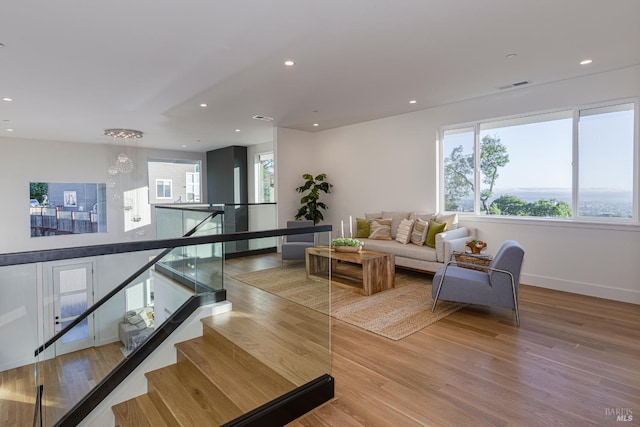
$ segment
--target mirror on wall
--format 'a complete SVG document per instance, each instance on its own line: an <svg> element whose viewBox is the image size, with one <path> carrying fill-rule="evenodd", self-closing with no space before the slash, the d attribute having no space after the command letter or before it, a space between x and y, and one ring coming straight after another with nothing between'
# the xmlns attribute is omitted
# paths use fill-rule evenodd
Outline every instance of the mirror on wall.
<svg viewBox="0 0 640 427"><path fill-rule="evenodd" d="M106 184L96 183L64 183L30 182L29 206L30 212L31 237L106 232Z"/></svg>

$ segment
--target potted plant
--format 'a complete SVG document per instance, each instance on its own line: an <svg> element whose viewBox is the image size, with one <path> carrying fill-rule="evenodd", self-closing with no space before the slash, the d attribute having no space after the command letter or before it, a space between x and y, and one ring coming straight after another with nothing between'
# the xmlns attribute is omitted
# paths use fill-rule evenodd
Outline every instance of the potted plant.
<svg viewBox="0 0 640 427"><path fill-rule="evenodd" d="M336 238L331 241L331 245L336 251L343 252L359 252L362 248L364 244L360 240L353 238L346 238L340 237L342 238Z"/></svg>
<svg viewBox="0 0 640 427"><path fill-rule="evenodd" d="M297 192L305 194L299 201L302 205L295 216L295 219L300 219L302 218L313 221L315 225L324 219L321 209L329 209L325 203L319 201L320 196L320 192L329 193L333 185L327 182L326 181L326 174L320 174L314 177L312 174L303 174L302 178L306 180L304 184L296 189Z"/></svg>

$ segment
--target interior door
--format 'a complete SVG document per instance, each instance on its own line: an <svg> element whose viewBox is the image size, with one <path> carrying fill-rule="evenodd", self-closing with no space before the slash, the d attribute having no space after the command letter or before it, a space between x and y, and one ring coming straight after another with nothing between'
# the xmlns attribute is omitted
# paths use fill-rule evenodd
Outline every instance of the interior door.
<svg viewBox="0 0 640 427"><path fill-rule="evenodd" d="M57 333L74 320L93 304L93 266L91 262L53 267L54 307L54 333ZM94 346L94 334L93 315L90 315L69 331L55 343L55 352L56 356Z"/></svg>

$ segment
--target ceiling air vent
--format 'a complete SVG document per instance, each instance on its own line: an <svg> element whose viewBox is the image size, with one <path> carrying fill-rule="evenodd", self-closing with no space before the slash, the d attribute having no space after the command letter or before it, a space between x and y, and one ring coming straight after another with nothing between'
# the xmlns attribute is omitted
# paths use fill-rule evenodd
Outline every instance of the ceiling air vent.
<svg viewBox="0 0 640 427"><path fill-rule="evenodd" d="M522 86L531 84L531 81L527 80L523 81L517 82L511 84L499 87L500 90L508 89L513 88L520 87Z"/></svg>
<svg viewBox="0 0 640 427"><path fill-rule="evenodd" d="M273 121L274 119L270 117L259 115L255 115L251 118L258 120L267 121Z"/></svg>

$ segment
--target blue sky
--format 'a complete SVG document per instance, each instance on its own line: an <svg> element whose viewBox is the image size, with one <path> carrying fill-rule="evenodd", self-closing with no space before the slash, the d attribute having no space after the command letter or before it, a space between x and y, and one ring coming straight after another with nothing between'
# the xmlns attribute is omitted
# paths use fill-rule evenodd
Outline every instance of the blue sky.
<svg viewBox="0 0 640 427"><path fill-rule="evenodd" d="M496 183L496 189L530 188L571 189L572 177L572 118L524 124L517 124L517 119L492 125L489 122L481 132L480 137L487 135L499 137L507 147L510 160L506 166L498 171L499 177ZM612 190L632 191L633 183L633 110L582 116L579 123L580 145L580 185L582 189L601 188ZM445 155L456 145L463 145L467 154L473 150L473 131L464 133L446 135Z"/></svg>

